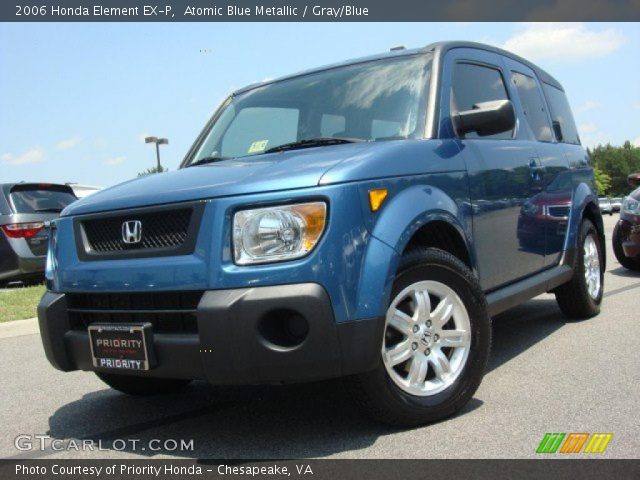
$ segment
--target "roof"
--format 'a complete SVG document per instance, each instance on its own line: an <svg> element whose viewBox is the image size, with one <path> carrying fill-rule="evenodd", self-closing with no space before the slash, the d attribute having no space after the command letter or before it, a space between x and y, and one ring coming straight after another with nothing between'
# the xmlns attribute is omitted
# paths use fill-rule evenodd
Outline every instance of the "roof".
<svg viewBox="0 0 640 480"><path fill-rule="evenodd" d="M536 74L540 80L564 91L560 83L552 76L544 70L526 59L518 55L503 49L489 45L475 42L465 41L449 41L445 42L436 42L424 48L427 50L439 51L441 56L450 50L457 48L468 48L484 50L508 57L525 65L532 69Z"/></svg>
<svg viewBox="0 0 640 480"><path fill-rule="evenodd" d="M541 81L563 90L561 84L553 77L541 68L529 61L515 54L499 48L485 44L475 42L463 41L446 41L429 44L423 48L395 50L365 57L358 58L314 68L277 78L261 82L254 83L235 91L232 95L238 95L255 88L274 83L339 67L383 59L407 56L431 52L437 56L442 57L450 50L457 48L467 48L484 50L509 57L527 66L533 70Z"/></svg>

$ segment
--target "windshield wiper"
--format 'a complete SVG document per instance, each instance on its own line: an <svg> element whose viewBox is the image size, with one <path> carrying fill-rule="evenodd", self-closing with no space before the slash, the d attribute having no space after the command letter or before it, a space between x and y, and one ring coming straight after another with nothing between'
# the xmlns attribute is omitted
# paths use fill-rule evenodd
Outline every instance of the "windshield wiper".
<svg viewBox="0 0 640 480"><path fill-rule="evenodd" d="M306 148L328 145L332 145L363 142L366 140L355 138L325 137L313 138L305 139L283 144L267 149L262 153L270 153L282 151Z"/></svg>
<svg viewBox="0 0 640 480"><path fill-rule="evenodd" d="M201 165L212 163L216 162L230 159L232 157L212 156L207 156L209 157L204 157L199 159L194 162L191 163L184 168L186 168Z"/></svg>

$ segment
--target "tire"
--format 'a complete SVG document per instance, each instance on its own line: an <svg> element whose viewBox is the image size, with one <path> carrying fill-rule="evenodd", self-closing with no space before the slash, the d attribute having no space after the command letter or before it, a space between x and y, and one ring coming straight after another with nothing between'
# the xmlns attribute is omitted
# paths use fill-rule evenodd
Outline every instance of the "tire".
<svg viewBox="0 0 640 480"><path fill-rule="evenodd" d="M593 317L599 314L604 290L603 247L600 242L600 237L593 223L589 219L584 219L580 227L578 247L576 255L573 278L569 281L554 290L558 305L565 316L570 319L585 319ZM599 277L599 288L597 294L590 293L585 273L586 269L585 262L585 245L588 239L593 239L598 257Z"/></svg>
<svg viewBox="0 0 640 480"><path fill-rule="evenodd" d="M441 250L419 248L410 251L403 256L392 288L391 301L387 312L379 362L374 370L351 377L347 380L357 402L374 420L393 426L414 427L442 420L459 411L472 397L481 383L489 356L491 343L491 322L487 310L486 300L477 280L467 266L454 256ZM400 379L396 369L408 369L407 375L410 379L414 361L421 362L426 359L410 358L411 366L389 367L388 355L383 359L390 333L397 334L389 325L389 318L396 299L402 296L405 291L413 289L415 285L443 285L455 294L457 305L450 318L457 325L456 314L463 311L468 319L469 330L465 338L469 348L453 349L448 352L450 372L454 373L456 358L467 358L458 365L457 376L449 375L450 384L443 380L440 392L436 386L429 392L409 393L418 388L427 389L430 382L441 381L439 377L433 377L431 381L429 375L438 375L427 351L432 351L419 342L411 343L412 350L424 354L429 366L424 382L418 380L413 387L409 385L399 386ZM434 333L438 316L436 310L442 303L442 296L436 304L429 289L430 304L426 318L433 319ZM438 342L437 334L433 334L431 347L433 354L439 350L438 343L444 343L445 329L440 330L443 339ZM466 350L466 357L458 357L456 352ZM399 344L410 340L409 333ZM407 332L415 331L413 322ZM415 343L419 343L418 350L412 348Z"/></svg>
<svg viewBox="0 0 640 480"><path fill-rule="evenodd" d="M190 383L190 380L142 377L107 373L99 372L95 372L98 377L105 383L112 388L123 393L134 396L149 396L175 392L180 390Z"/></svg>
<svg viewBox="0 0 640 480"><path fill-rule="evenodd" d="M616 258L621 265L626 268L630 270L636 271L640 271L640 259L631 258L626 256L623 250L622 245L622 240L620 232L620 228L619 224L616 224L613 234L612 241L613 250Z"/></svg>

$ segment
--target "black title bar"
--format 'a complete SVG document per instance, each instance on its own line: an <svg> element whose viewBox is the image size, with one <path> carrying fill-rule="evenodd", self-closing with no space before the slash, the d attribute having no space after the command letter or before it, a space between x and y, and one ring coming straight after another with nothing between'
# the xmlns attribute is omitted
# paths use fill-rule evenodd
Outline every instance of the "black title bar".
<svg viewBox="0 0 640 480"><path fill-rule="evenodd" d="M162 0L158 1L94 0L79 1L75 0L3 0L0 4L0 21L7 22L183 22L230 22L309 21L313 22L364 21L602 21L640 21L640 1L636 0L399 0L223 0Z"/></svg>
<svg viewBox="0 0 640 480"><path fill-rule="evenodd" d="M452 478L501 480L558 479L600 480L617 478L622 479L638 478L640 474L640 460L575 459L570 460L552 459L528 460L316 460L262 460L258 461L242 460L229 461L211 460L159 460L155 459L133 460L0 460L0 477L4 480L14 479L31 480L39 479L84 480L88 479L105 480L155 480L160 479L229 480L244 479L297 480L307 479L320 480L399 480L448 480Z"/></svg>

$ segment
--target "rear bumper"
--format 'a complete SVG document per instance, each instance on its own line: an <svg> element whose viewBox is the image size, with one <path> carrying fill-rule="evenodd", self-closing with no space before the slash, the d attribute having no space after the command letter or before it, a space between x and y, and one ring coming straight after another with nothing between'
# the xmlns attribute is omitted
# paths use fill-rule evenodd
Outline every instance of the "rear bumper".
<svg viewBox="0 0 640 480"><path fill-rule="evenodd" d="M212 291L205 292L197 308L198 333L154 334L154 346L158 366L146 372L117 372L142 376L169 378L202 379L214 384L253 384L297 382L342 376L366 371L374 368L379 358L384 319L368 319L339 323L334 321L330 300L324 289L315 283ZM65 295L46 292L38 307L39 326L46 355L52 366L64 371L79 370L93 370L87 331L72 328L67 309Z"/></svg>
<svg viewBox="0 0 640 480"><path fill-rule="evenodd" d="M0 280L18 280L37 277L41 277L44 278L44 274L46 262L46 257L36 257L24 258L19 256L13 252L7 253L6 257L3 252L2 264L0 270Z"/></svg>

